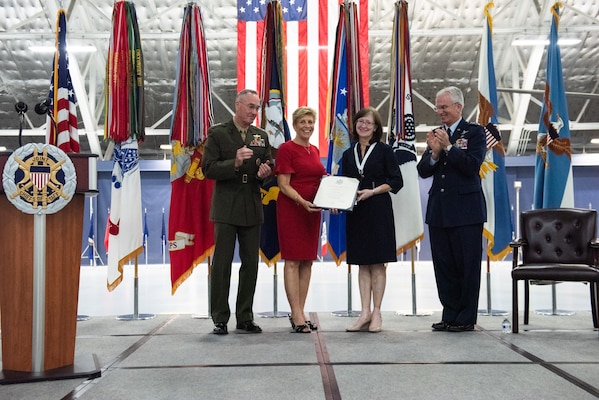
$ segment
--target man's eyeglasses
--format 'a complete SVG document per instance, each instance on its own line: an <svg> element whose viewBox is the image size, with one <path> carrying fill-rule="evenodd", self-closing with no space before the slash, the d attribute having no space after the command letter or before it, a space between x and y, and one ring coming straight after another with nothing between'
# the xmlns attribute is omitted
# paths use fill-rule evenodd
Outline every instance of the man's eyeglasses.
<svg viewBox="0 0 599 400"><path fill-rule="evenodd" d="M238 102L248 108L252 111L259 111L261 108L261 106L259 105L248 103Z"/></svg>
<svg viewBox="0 0 599 400"><path fill-rule="evenodd" d="M453 103L450 105L446 105L436 106L432 109L436 112L440 111L444 111L448 109L450 107L456 104L460 104L456 102L457 103Z"/></svg>
<svg viewBox="0 0 599 400"><path fill-rule="evenodd" d="M371 126L375 125L375 123L371 121L360 119L355 122L358 124L362 124L367 126Z"/></svg>

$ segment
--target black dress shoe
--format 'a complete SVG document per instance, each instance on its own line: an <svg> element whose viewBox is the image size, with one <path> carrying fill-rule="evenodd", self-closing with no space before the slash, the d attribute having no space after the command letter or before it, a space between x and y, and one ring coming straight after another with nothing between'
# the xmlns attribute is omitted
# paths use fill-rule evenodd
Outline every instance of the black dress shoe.
<svg viewBox="0 0 599 400"><path fill-rule="evenodd" d="M246 321L241 323L237 323L236 329L241 333L260 333L263 331L262 330L254 321L250 320L251 321Z"/></svg>
<svg viewBox="0 0 599 400"><path fill-rule="evenodd" d="M433 323L432 326L433 331L445 331L448 329L449 325L450 324L444 321L439 321L441 322Z"/></svg>
<svg viewBox="0 0 599 400"><path fill-rule="evenodd" d="M465 325L449 325L447 329L450 332L458 332L473 331L474 329L474 324L469 324Z"/></svg>
<svg viewBox="0 0 599 400"><path fill-rule="evenodd" d="M228 334L228 331L227 324L223 322L218 322L217 324L216 322L212 333L215 334L220 335L224 335Z"/></svg>

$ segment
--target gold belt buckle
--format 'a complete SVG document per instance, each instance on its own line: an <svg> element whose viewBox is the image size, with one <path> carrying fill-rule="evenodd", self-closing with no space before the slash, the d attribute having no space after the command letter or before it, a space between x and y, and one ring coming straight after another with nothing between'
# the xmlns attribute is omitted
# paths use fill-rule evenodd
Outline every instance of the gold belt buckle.
<svg viewBox="0 0 599 400"><path fill-rule="evenodd" d="M247 174L243 174L242 177L242 183L245 184L248 182L248 176Z"/></svg>

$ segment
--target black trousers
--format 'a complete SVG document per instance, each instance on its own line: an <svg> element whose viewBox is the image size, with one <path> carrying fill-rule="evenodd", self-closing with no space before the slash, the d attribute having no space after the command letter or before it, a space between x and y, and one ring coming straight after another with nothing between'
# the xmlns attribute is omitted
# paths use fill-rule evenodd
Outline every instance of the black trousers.
<svg viewBox="0 0 599 400"><path fill-rule="evenodd" d="M443 307L442 320L457 325L475 324L477 320L479 293L480 289L482 252L482 239L483 223L480 224L443 228L429 226L430 239L435 275L439 298Z"/></svg>

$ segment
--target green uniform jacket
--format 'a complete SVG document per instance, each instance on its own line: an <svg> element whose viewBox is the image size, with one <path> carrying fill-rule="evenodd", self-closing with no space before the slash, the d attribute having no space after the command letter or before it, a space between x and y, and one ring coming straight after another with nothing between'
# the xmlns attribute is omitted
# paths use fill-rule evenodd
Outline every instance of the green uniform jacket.
<svg viewBox="0 0 599 400"><path fill-rule="evenodd" d="M245 161L236 171L234 165L237 149L243 147L244 143L233 121L231 121L212 126L209 130L203 153L202 164L203 173L208 178L216 181L211 203L210 220L216 223L223 223L241 226L251 226L261 224L263 220L263 210L260 189L262 181L257 177L258 165L268 160L272 163L272 154L267 133L261 129L254 126L249 127L246 134L245 144L254 151L253 157Z"/></svg>

